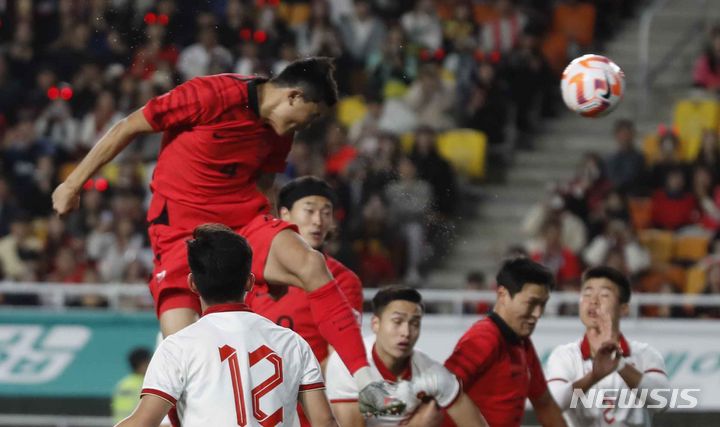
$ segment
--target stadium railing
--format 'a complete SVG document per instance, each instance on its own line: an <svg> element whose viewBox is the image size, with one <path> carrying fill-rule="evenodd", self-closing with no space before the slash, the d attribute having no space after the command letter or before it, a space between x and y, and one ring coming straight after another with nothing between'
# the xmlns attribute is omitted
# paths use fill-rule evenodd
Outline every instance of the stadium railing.
<svg viewBox="0 0 720 427"><path fill-rule="evenodd" d="M138 310L136 303L139 299L145 303L145 309L151 308L152 301L146 284L77 284L0 282L0 294L10 295L34 294L38 295L44 309L64 310L71 298L89 295L102 296L108 301L108 309L124 311ZM720 307L720 295L691 294L637 293L632 296L630 303L630 317L640 317L642 306L689 306L701 305L705 307ZM425 303L429 305L441 306L444 313L461 315L466 304L495 302L495 291L472 291L445 289L421 289ZM576 305L580 297L577 292L553 292L546 308L547 315L557 315L563 305ZM365 301L370 301L377 290L373 288L363 289Z"/></svg>

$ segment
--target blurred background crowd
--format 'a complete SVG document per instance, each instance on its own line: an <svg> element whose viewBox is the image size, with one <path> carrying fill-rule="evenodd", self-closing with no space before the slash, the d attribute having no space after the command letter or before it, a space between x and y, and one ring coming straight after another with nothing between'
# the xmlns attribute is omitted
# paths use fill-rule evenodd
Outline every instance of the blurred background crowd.
<svg viewBox="0 0 720 427"><path fill-rule="evenodd" d="M482 136L489 154L532 148L532 137L544 120L556 116L560 105L557 81L568 59L602 47L641 1L630 0L556 1L532 0L157 0L20 0L0 5L0 275L6 281L74 283L143 283L153 269L146 233L145 210L150 197L148 185L159 148L159 135L148 135L135 141L121 156L85 185L81 208L62 221L52 214L50 193L109 127L154 97L195 76L227 72L272 76L297 57L316 55L336 57L337 77L343 99L337 113L298 135L279 185L294 177L311 174L327 179L340 195L335 211L338 226L326 248L360 275L366 287L399 282L421 285L426 272L451 249L458 223L468 216L469 191L479 180L439 152L438 139L458 128L469 129ZM524 226L531 240L511 249L539 260L556 272L563 290L577 289L582 267L606 263L627 271L642 290L684 292L688 283L704 292L720 292L720 267L712 261L720 249L716 233L720 224L720 154L717 126L690 141L677 126L667 125L638 143L631 121L618 120L614 132L618 150L607 159L589 152L572 178L551 187L546 200L528 212ZM720 89L720 30L711 33L707 51L695 66L694 82L712 91ZM657 309L656 315L719 315L696 308ZM0 304L38 304L36 295L0 295ZM80 305L101 306L107 302L88 296L75 302ZM473 274L471 288L488 288L481 276ZM492 167L502 167L502 156Z"/></svg>

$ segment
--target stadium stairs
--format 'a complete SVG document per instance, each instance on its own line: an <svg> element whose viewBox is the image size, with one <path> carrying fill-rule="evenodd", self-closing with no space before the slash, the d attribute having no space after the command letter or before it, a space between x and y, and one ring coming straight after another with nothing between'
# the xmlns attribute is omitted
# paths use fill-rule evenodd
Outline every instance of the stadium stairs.
<svg viewBox="0 0 720 427"><path fill-rule="evenodd" d="M670 122L675 101L691 94L692 65L702 48L705 34L697 27L694 37L677 51L655 81L651 92L652 96L645 114L640 117L640 105L639 16L624 23L623 27L601 53L613 59L626 73L626 96L618 108L608 116L600 119L585 119L564 110L560 117L544 122L534 141L534 148L529 151L516 151L502 182L483 185L484 196L475 213L460 226L452 251L438 267L429 274L425 286L433 288L460 288L464 286L465 275L472 270L482 270L489 278L493 277L508 246L525 242L528 237L522 232L522 221L531 206L543 199L553 182L570 180L573 176L575 168L584 153L592 150L604 156L614 150L613 125L617 118L634 118L638 130L636 143L639 149L643 135L656 129L659 123ZM655 61L664 56L674 44L680 40L681 34L696 26L704 11L688 6L695 1L673 0L657 14L652 25L650 43L650 58ZM711 16L707 22L713 22L720 14L720 8L709 7Z"/></svg>

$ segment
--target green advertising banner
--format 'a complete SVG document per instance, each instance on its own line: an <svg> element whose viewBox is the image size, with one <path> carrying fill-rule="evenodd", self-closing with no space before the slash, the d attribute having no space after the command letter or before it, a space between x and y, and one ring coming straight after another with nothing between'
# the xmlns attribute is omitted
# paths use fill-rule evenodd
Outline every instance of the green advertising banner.
<svg viewBox="0 0 720 427"><path fill-rule="evenodd" d="M34 310L17 310L3 309L0 313L0 396L5 397L33 396L38 397L110 397L116 383L130 371L126 357L133 348L140 346L153 350L159 326L153 312L121 313L97 311L72 311L54 312Z"/></svg>

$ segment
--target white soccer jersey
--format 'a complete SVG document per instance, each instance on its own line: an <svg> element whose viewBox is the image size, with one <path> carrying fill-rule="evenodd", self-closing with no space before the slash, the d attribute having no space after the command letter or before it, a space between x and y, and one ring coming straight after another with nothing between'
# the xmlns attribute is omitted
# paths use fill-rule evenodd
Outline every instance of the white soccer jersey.
<svg viewBox="0 0 720 427"><path fill-rule="evenodd" d="M142 393L158 396L176 405L181 422L184 427L260 426L291 425L295 423L298 392L324 388L321 369L308 344L297 334L249 311L245 304L223 304L210 307L200 320L163 340L153 356L144 380Z"/></svg>
<svg viewBox="0 0 720 427"><path fill-rule="evenodd" d="M420 393L434 398L439 406L443 408L449 407L459 395L461 391L459 380L443 366L418 350L414 350L411 359L410 370L400 378L394 376L378 357L375 351L375 337L365 338L365 347L368 353L367 357L373 379L379 381L395 382L399 380L407 380L399 383L404 386L400 393L408 397L403 399L406 403L410 403L403 414L395 416L386 416L374 417L366 419L366 426L373 427L396 426L408 416L416 407L417 403L408 402ZM358 402L358 388L352 376L336 352L329 357L326 367L326 393L331 403L352 402Z"/></svg>
<svg viewBox="0 0 720 427"><path fill-rule="evenodd" d="M628 386L617 371L602 379L584 394L588 401L598 402L602 401L602 407L595 404L582 405L579 394L575 399L576 408L570 408L573 397L572 384L593 370L589 341L585 337L580 341L558 346L550 355L546 368L546 377L550 391L564 413L565 418L570 427L639 426L651 426L652 410L635 403L628 405L619 402L629 402L633 400ZM638 390L648 389L645 404L656 404L662 401L655 401L649 391L655 389L668 389L669 385L662 356L659 352L647 344L635 341L627 341L621 334L620 345L627 364L634 366L643 375ZM662 392L663 397L667 392Z"/></svg>

